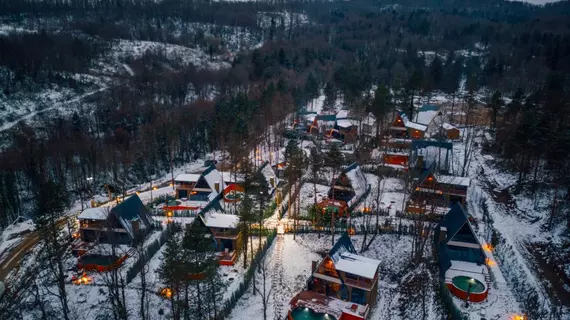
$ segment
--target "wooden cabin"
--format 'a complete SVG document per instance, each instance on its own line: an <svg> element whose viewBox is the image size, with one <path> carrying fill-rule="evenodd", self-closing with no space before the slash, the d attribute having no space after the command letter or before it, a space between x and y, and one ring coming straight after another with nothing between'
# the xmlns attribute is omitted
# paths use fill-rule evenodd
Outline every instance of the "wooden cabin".
<svg viewBox="0 0 570 320"><path fill-rule="evenodd" d="M352 143L358 140L358 126L357 121L348 119L339 119L341 120L337 120L337 125L336 127L341 137L345 143Z"/></svg>
<svg viewBox="0 0 570 320"><path fill-rule="evenodd" d="M209 166L204 168L201 172L181 174L175 178L175 192L177 200L175 204L162 207L165 212L175 216L179 213L183 215L188 211L196 214L206 207L211 203L221 197L223 192L226 188L224 178L220 172L215 168L214 163Z"/></svg>
<svg viewBox="0 0 570 320"><path fill-rule="evenodd" d="M392 138L405 139L423 139L427 130L427 126L422 124L410 121L404 113L398 113L396 116L389 129L389 133Z"/></svg>
<svg viewBox="0 0 570 320"><path fill-rule="evenodd" d="M406 167L408 166L409 158L409 154L408 152L396 151L387 151L383 156L383 160L385 164L396 165Z"/></svg>
<svg viewBox="0 0 570 320"><path fill-rule="evenodd" d="M345 168L333 182L328 194L329 199L344 201L350 208L356 205L370 189L370 186L367 182L366 178L361 169L355 162L349 166Z"/></svg>
<svg viewBox="0 0 570 320"><path fill-rule="evenodd" d="M407 211L413 213L434 213L443 214L452 206L456 203L460 203L461 205L465 205L467 197L467 193L470 183L470 179L466 177L451 176L449 175L433 174L431 169L426 169L421 174L416 182L407 207Z"/></svg>
<svg viewBox="0 0 570 320"><path fill-rule="evenodd" d="M308 290L315 292L320 293L326 296L363 305L374 305L378 290L379 269L380 261L364 257L356 254L356 251L347 233L340 237L335 245L323 259L319 261L313 261L312 274L308 283Z"/></svg>
<svg viewBox="0 0 570 320"><path fill-rule="evenodd" d="M460 139L460 130L456 127L448 123L443 123L442 127L444 132L443 132L446 138L451 140L455 140Z"/></svg>
<svg viewBox="0 0 570 320"><path fill-rule="evenodd" d="M241 235L238 229L239 220L239 216L215 211L210 211L199 214L200 219L204 225L209 229L216 242L216 250L218 253L220 264L225 265L233 265L237 259L239 252L241 240Z"/></svg>
<svg viewBox="0 0 570 320"><path fill-rule="evenodd" d="M487 298L490 281L488 269L486 265L487 259L482 246L472 227L470 222L461 205L457 203L448 211L443 220L436 228L434 235L434 251L440 267L440 276L450 291L459 298L473 302L479 302L483 301ZM469 283L467 289L465 285L466 278Z"/></svg>
<svg viewBox="0 0 570 320"><path fill-rule="evenodd" d="M87 242L94 242L116 244L124 244L133 245L140 239L145 237L153 227L153 220L149 212L136 193L114 207L106 207L90 208L85 210L78 216L79 224L79 236L82 241Z"/></svg>

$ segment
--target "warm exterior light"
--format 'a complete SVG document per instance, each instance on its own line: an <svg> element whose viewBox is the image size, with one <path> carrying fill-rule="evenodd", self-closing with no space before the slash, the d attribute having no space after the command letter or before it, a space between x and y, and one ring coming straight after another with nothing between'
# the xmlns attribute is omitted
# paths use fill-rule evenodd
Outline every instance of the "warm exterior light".
<svg viewBox="0 0 570 320"><path fill-rule="evenodd" d="M496 264L497 263L493 260L489 258L486 258L486 265L492 267L490 266L495 266Z"/></svg>
<svg viewBox="0 0 570 320"><path fill-rule="evenodd" d="M159 188L155 186L154 188L153 186L153 190L157 190Z"/></svg>
<svg viewBox="0 0 570 320"><path fill-rule="evenodd" d="M527 319L526 315L514 315L510 318L513 320L527 320Z"/></svg>
<svg viewBox="0 0 570 320"><path fill-rule="evenodd" d="M169 186L172 187L173 187L173 183L170 183Z"/></svg>
<svg viewBox="0 0 570 320"><path fill-rule="evenodd" d="M72 236L74 239L80 238L78 237L80 236L79 233L75 232L77 233L73 233Z"/></svg>
<svg viewBox="0 0 570 320"><path fill-rule="evenodd" d="M172 290L169 288L165 288L161 290L160 294L167 298L171 298L172 296Z"/></svg>
<svg viewBox="0 0 570 320"><path fill-rule="evenodd" d="M81 277L77 278L76 278L72 280L74 284L79 285L84 284L88 284L92 282L92 278L86 275L88 274L84 273L83 274Z"/></svg>
<svg viewBox="0 0 570 320"><path fill-rule="evenodd" d="M135 192L137 196L138 195L141 193L138 191Z"/></svg>
<svg viewBox="0 0 570 320"><path fill-rule="evenodd" d="M487 243L486 243L482 246L484 251L488 252L492 252L493 248L493 246L491 244Z"/></svg>
<svg viewBox="0 0 570 320"><path fill-rule="evenodd" d="M173 216L173 212L172 211L168 211L167 213L167 217L172 217Z"/></svg>

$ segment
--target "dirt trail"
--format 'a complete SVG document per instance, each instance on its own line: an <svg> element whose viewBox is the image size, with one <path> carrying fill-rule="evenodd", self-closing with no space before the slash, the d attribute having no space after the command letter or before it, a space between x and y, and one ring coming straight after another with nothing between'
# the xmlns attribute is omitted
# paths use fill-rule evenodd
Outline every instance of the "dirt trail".
<svg viewBox="0 0 570 320"><path fill-rule="evenodd" d="M16 248L12 249L4 260L0 264L0 281L4 281L8 276L12 270L18 267L23 257L36 245L37 245L40 239L38 231L34 231L25 235L24 239L22 241ZM66 223L68 217L62 217L57 223L57 229L62 228Z"/></svg>

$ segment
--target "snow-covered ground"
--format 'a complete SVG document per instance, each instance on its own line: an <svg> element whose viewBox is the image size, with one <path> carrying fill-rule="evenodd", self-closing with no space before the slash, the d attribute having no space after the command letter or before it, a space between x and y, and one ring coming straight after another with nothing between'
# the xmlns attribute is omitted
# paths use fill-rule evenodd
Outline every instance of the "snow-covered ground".
<svg viewBox="0 0 570 320"><path fill-rule="evenodd" d="M471 162L467 169L467 174L472 180L468 193L467 211L478 220L476 231L483 242L491 242L494 228L503 240L497 247L493 255L498 267L493 267L492 271L496 279L496 288L491 288L489 299L491 305L487 310L488 317L494 312L497 316L509 310L525 311L523 307L531 292L536 292L539 296L540 303L545 310L551 307L552 287L542 276L543 272L537 263L529 248L529 244L536 243L560 243L562 228L553 230L553 232L543 232L542 227L549 214L552 194L548 192L538 192L537 196L533 197L523 192L516 194L509 192L516 183L517 175L500 169L493 155L484 155L479 147L474 149ZM456 143L454 147L455 159L462 159L465 151L463 143ZM570 310L566 307L562 307L562 316L570 318ZM480 137L483 131L477 131L477 141L481 144ZM484 216L487 211L490 219L485 222ZM500 196L508 193L507 200Z"/></svg>
<svg viewBox="0 0 570 320"><path fill-rule="evenodd" d="M402 211L404 200L406 196L404 192L404 181L397 178L388 178L380 179L376 174L365 173L366 178L371 187L370 191L366 198L359 204L355 210L358 211L365 207L372 208L380 208L380 210L389 211L389 216L394 217L396 216L396 211Z"/></svg>
<svg viewBox="0 0 570 320"><path fill-rule="evenodd" d="M288 310L290 300L300 291L306 289L306 281L310 275L312 261L318 261L331 247L331 235L322 236L320 240L316 234L306 234L298 235L295 241L292 236L288 234L276 239L267 256L271 279L272 293L269 300L267 314L269 319L274 319L276 314L280 314L280 319L284 317ZM399 239L397 235L382 235L375 238L369 250L362 253L363 256L380 260L380 274L379 293L376 306L372 309L370 319L378 320L397 319L411 319L418 315L419 304L407 300L408 294L400 289L405 281L417 272L409 266L412 242L410 237L404 236ZM253 296L251 289L241 298L229 318L235 320L241 320L258 319L263 312L262 300L259 294ZM430 306L427 319L439 320L442 314L437 306L433 289L429 285L426 291L429 296L427 300ZM362 236L353 236L352 240L358 251L361 246ZM431 253L426 252L426 257Z"/></svg>
<svg viewBox="0 0 570 320"><path fill-rule="evenodd" d="M188 65L192 64L199 68L216 70L229 67L229 62L220 60L219 57L210 58L208 54L203 50L199 48L193 48L177 45L151 41L127 40L115 40L111 52L112 61L123 61L126 59L136 59L142 57L145 52L150 52L162 54L169 60L178 61L183 65Z"/></svg>
<svg viewBox="0 0 570 320"><path fill-rule="evenodd" d="M31 220L27 220L22 222L12 224L5 228L0 234L0 261L2 261L6 253L13 248L19 244L22 240L22 236L34 230L36 225Z"/></svg>
<svg viewBox="0 0 570 320"><path fill-rule="evenodd" d="M108 88L104 86L89 91L83 94L79 94L71 89L63 88L56 88L44 90L38 94L34 94L24 97L13 97L7 98L0 94L0 117L3 121L0 124L0 132L11 128L22 121L30 120L36 116L43 113L54 110L63 111L67 108L72 108L77 111L77 104L84 99L107 89Z"/></svg>
<svg viewBox="0 0 570 320"><path fill-rule="evenodd" d="M300 202L301 214L307 213L309 209L314 203L314 194L315 196L314 188L316 185L316 198L318 203L323 199L328 197L328 193L330 186L323 185L319 184L314 185L310 182L306 182L302 185L299 196L300 198Z"/></svg>

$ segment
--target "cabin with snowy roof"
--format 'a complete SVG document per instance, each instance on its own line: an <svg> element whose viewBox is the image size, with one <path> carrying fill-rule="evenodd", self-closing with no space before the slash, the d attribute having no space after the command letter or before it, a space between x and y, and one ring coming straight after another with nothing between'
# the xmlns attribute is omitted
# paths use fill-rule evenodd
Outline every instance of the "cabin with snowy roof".
<svg viewBox="0 0 570 320"><path fill-rule="evenodd" d="M221 197L226 187L223 175L216 169L214 163L197 172L181 174L174 179L175 183L175 187L176 203L171 205L165 206L163 209L168 212L190 211L195 214L199 212L211 203Z"/></svg>
<svg viewBox="0 0 570 320"><path fill-rule="evenodd" d="M207 227L214 238L216 242L216 251L221 265L233 265L237 259L239 252L241 235L238 229L239 219L238 215L224 213L218 210L205 210L205 212L200 213L198 216L205 227Z"/></svg>
<svg viewBox="0 0 570 320"><path fill-rule="evenodd" d="M379 269L380 261L364 257L356 254L356 251L347 233L344 233L324 258L319 261L313 261L312 266L312 274L308 281L308 290L326 295L326 296L363 305L372 305L375 303L378 290Z"/></svg>
<svg viewBox="0 0 570 320"><path fill-rule="evenodd" d="M440 107L435 105L425 104L420 107L416 112L412 120L414 122L425 126L429 128L429 127L434 126L441 125L440 118L441 114Z"/></svg>
<svg viewBox="0 0 570 320"><path fill-rule="evenodd" d="M153 220L149 212L136 193L114 207L105 207L89 208L85 210L78 216L79 224L79 236L82 241L115 244L125 244L132 245L146 236L153 226Z"/></svg>
<svg viewBox="0 0 570 320"><path fill-rule="evenodd" d="M279 183L279 179L277 174L268 161L265 161L259 168L258 172L256 173L258 177L257 181L260 181L261 185L257 186L254 180L254 186L263 189L258 191L261 192L267 197L271 197L275 192Z"/></svg>
<svg viewBox="0 0 570 320"><path fill-rule="evenodd" d="M461 134L460 130L456 127L449 123L446 122L442 124L442 131L441 135L450 140L455 140L460 139L461 135Z"/></svg>
<svg viewBox="0 0 570 320"><path fill-rule="evenodd" d="M347 207L351 209L357 205L370 190L370 186L367 182L366 178L361 169L355 162L347 167L335 178L329 191L328 192L328 198L338 201L344 201Z"/></svg>
<svg viewBox="0 0 570 320"><path fill-rule="evenodd" d="M428 213L445 214L449 208L458 203L465 206L468 190L470 183L470 179L466 177L439 174L435 173L434 167L430 166L420 172L418 177L414 179L414 186L407 207L407 212L416 213Z"/></svg>
<svg viewBox="0 0 570 320"><path fill-rule="evenodd" d="M389 133L392 138L409 139L422 139L425 137L425 133L427 129L427 126L417 123L410 121L405 113L400 112L396 116L389 129Z"/></svg>
<svg viewBox="0 0 570 320"><path fill-rule="evenodd" d="M456 203L448 212L436 228L434 235L434 252L437 258L440 268L440 275L451 292L462 299L474 302L484 301L487 296L490 280L486 264L486 256L483 249L461 204ZM464 283L467 278L468 283Z"/></svg>

